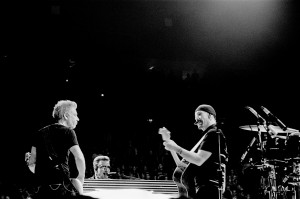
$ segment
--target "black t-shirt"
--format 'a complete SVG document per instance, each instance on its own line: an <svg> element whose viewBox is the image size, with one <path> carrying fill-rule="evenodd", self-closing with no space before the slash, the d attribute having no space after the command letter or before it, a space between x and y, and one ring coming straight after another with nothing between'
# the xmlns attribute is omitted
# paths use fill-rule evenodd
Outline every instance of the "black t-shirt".
<svg viewBox="0 0 300 199"><path fill-rule="evenodd" d="M77 138L74 130L71 129L59 124L53 124L45 127L39 130L38 132L34 134L33 139L33 146L36 147L36 165L35 172L38 178L44 183L54 182L59 180L55 174L51 173L52 169L51 167L56 164L60 164L63 168L64 173L69 177L70 176L69 161L69 156L70 152L69 149L73 146L78 144Z"/></svg>
<svg viewBox="0 0 300 199"><path fill-rule="evenodd" d="M218 187L218 183L219 175L218 177L219 163L219 139L218 135L220 132L220 139L221 163L222 165L227 163L228 156L226 142L225 137L221 130L217 129L216 125L212 125L207 129L203 133L204 138L200 145L198 149L204 150L212 153L210 157L200 166L195 166L197 165L191 164L189 165L191 172L193 172L195 176L195 183L196 187L200 187L201 185L208 184L214 184Z"/></svg>

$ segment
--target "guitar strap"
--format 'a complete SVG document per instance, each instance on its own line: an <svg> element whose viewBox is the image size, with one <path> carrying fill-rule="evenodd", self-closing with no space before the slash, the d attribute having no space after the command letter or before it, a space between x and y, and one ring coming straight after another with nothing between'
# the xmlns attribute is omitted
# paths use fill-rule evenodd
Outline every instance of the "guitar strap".
<svg viewBox="0 0 300 199"><path fill-rule="evenodd" d="M199 149L198 148L203 141L205 137L208 132L206 133L205 133L195 146L191 149L191 152L195 152L197 150L195 149Z"/></svg>
<svg viewBox="0 0 300 199"><path fill-rule="evenodd" d="M205 133L194 147L189 151L194 152L198 149L198 148L204 139L205 137L205 135L209 132ZM181 161L188 164L190 163L183 158Z"/></svg>

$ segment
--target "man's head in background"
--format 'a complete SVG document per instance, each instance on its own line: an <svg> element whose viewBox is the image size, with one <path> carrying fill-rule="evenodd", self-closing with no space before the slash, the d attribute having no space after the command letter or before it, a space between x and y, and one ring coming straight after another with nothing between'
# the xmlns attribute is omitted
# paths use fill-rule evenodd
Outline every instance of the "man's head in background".
<svg viewBox="0 0 300 199"><path fill-rule="evenodd" d="M110 172L110 158L108 156L100 155L96 157L95 157L93 161L94 175L94 179L108 179L108 175Z"/></svg>

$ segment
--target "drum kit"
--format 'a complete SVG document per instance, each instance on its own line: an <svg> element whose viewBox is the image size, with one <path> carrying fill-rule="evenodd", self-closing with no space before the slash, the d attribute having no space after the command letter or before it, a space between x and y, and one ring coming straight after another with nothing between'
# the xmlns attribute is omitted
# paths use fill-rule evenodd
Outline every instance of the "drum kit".
<svg viewBox="0 0 300 199"><path fill-rule="evenodd" d="M255 136L251 141L241 158L241 163L248 166L245 168L255 170L258 174L258 189L259 197L266 199L300 199L300 134L299 130L288 128L284 130L278 126L262 124L255 125L246 125L238 127L243 130L256 132ZM248 155L247 162L246 160L247 154Z"/></svg>

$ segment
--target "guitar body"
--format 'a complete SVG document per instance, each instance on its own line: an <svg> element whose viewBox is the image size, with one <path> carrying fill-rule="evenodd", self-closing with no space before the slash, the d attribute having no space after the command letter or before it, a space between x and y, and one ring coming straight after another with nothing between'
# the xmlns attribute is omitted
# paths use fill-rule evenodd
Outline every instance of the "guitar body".
<svg viewBox="0 0 300 199"><path fill-rule="evenodd" d="M177 166L173 174L173 181L174 181L178 188L179 194L180 196L184 196L192 198L195 196L195 185L194 181L193 172L192 172L187 161L183 160L186 164L188 164L186 167L179 167Z"/></svg>
<svg viewBox="0 0 300 199"><path fill-rule="evenodd" d="M194 179L195 175L195 170L192 169L194 168L189 162L188 165L183 172L181 177L181 181L184 187L185 187L189 198L194 198L196 194L195 183Z"/></svg>
<svg viewBox="0 0 300 199"><path fill-rule="evenodd" d="M195 194L195 186L194 179L193 175L189 175L190 173L191 172L186 172L188 167L189 167L190 163L184 159L180 160L177 155L175 151L170 151L173 158L177 166L173 173L173 180L177 186L179 194L179 196L183 196L192 198ZM164 127L159 129L159 134L161 134L164 141L166 141L170 140L170 132ZM200 142L199 141L195 147L194 146L195 150ZM189 168L188 171L190 170Z"/></svg>
<svg viewBox="0 0 300 199"><path fill-rule="evenodd" d="M183 183L182 182L182 175L184 171L185 168L176 167L176 168L173 173L173 180L177 186L179 194L179 196L184 196L188 197L188 193L187 189Z"/></svg>

